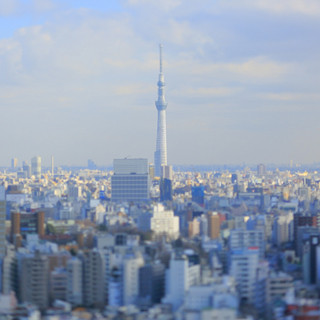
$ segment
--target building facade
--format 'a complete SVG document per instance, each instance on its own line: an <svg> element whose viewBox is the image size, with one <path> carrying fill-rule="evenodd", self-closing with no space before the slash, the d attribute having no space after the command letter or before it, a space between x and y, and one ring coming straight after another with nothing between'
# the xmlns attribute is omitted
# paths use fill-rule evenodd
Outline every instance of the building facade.
<svg viewBox="0 0 320 320"><path fill-rule="evenodd" d="M153 207L153 214L150 220L150 230L152 230L155 234L162 235L160 234L165 234L171 238L174 239L178 238L179 234L179 218L178 216L174 216L174 212L171 210L165 210L162 204L159 203Z"/></svg>
<svg viewBox="0 0 320 320"><path fill-rule="evenodd" d="M114 174L111 179L111 195L112 201L140 201L149 199L149 172L148 163L147 159L114 159Z"/></svg>
<svg viewBox="0 0 320 320"><path fill-rule="evenodd" d="M29 302L34 304L42 310L44 310L48 307L49 303L49 281L48 277L49 271L49 264L47 256L42 255L37 251L34 256L26 256L21 259L21 270L19 279L20 291L20 300L23 302Z"/></svg>

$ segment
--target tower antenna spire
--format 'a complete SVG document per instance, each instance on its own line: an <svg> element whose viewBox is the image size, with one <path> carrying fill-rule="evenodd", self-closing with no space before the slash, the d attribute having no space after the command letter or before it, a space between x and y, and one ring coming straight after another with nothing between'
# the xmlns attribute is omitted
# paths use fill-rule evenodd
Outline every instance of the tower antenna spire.
<svg viewBox="0 0 320 320"><path fill-rule="evenodd" d="M159 44L160 56L160 72L161 74L163 70L162 67L162 46L163 48L162 44Z"/></svg>

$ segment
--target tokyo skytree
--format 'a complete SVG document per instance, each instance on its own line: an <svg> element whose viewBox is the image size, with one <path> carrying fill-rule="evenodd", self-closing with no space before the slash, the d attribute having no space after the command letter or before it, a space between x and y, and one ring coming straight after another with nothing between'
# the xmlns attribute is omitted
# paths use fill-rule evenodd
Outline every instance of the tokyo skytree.
<svg viewBox="0 0 320 320"><path fill-rule="evenodd" d="M165 85L163 72L162 65L162 46L160 43L160 67L159 80L157 84L158 86L158 99L155 103L158 113L157 131L156 150L154 156L155 176L161 176L161 166L167 165L167 149L166 126L166 114L167 102L165 101L164 90Z"/></svg>

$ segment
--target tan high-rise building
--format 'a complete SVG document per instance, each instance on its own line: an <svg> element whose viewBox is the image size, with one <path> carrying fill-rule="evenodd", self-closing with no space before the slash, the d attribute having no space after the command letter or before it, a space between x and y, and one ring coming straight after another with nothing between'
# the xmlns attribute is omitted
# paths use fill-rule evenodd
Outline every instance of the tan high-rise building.
<svg viewBox="0 0 320 320"><path fill-rule="evenodd" d="M200 231L200 223L195 217L192 221L188 222L188 234L189 238L192 238L198 235L199 235Z"/></svg>
<svg viewBox="0 0 320 320"><path fill-rule="evenodd" d="M164 178L171 180L173 180L173 171L172 166L166 165L162 165L161 168L161 177Z"/></svg>
<svg viewBox="0 0 320 320"><path fill-rule="evenodd" d="M209 234L208 234L210 239L216 239L220 237L220 218L217 212L208 212L208 224Z"/></svg>

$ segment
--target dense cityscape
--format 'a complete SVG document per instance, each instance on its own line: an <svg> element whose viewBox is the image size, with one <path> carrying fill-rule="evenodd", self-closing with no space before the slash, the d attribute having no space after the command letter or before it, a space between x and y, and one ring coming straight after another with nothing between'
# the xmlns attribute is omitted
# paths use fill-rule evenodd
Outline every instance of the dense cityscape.
<svg viewBox="0 0 320 320"><path fill-rule="evenodd" d="M320 151L319 146L320 20L320 0L314 0L33 0L0 0L0 13L0 320L320 320Z"/></svg>
<svg viewBox="0 0 320 320"><path fill-rule="evenodd" d="M153 165L145 158L114 158L112 170L99 170L93 160L88 160L88 167L80 169L72 168L68 170L55 166L52 155L50 168L42 168L41 157L37 156L19 166L17 157L11 160L11 167L3 169L0 176L0 236L1 274L0 319L183 319L188 320L231 319L320 319L319 287L320 283L320 174L316 171L302 171L290 161L289 170L269 169L262 163L255 168L245 167L237 170L182 171L167 164L167 145L165 84L162 63L162 48L160 44L160 69L156 107L158 114L156 148Z"/></svg>
<svg viewBox="0 0 320 320"><path fill-rule="evenodd" d="M319 249L320 173L309 172L269 170L261 163L255 169L245 168L241 171L189 172L173 171L171 166L163 166L161 177L154 177L154 167L145 159L114 159L114 171L102 171L92 168L93 162L89 161L90 168L72 171L55 168L41 172L41 157L35 157L21 168L17 164L17 159L12 159L12 167L1 174L1 267L1 292L0 301L1 319L40 319L41 315L46 319L282 319L316 319L320 314L318 291L320 281L319 264Z"/></svg>

